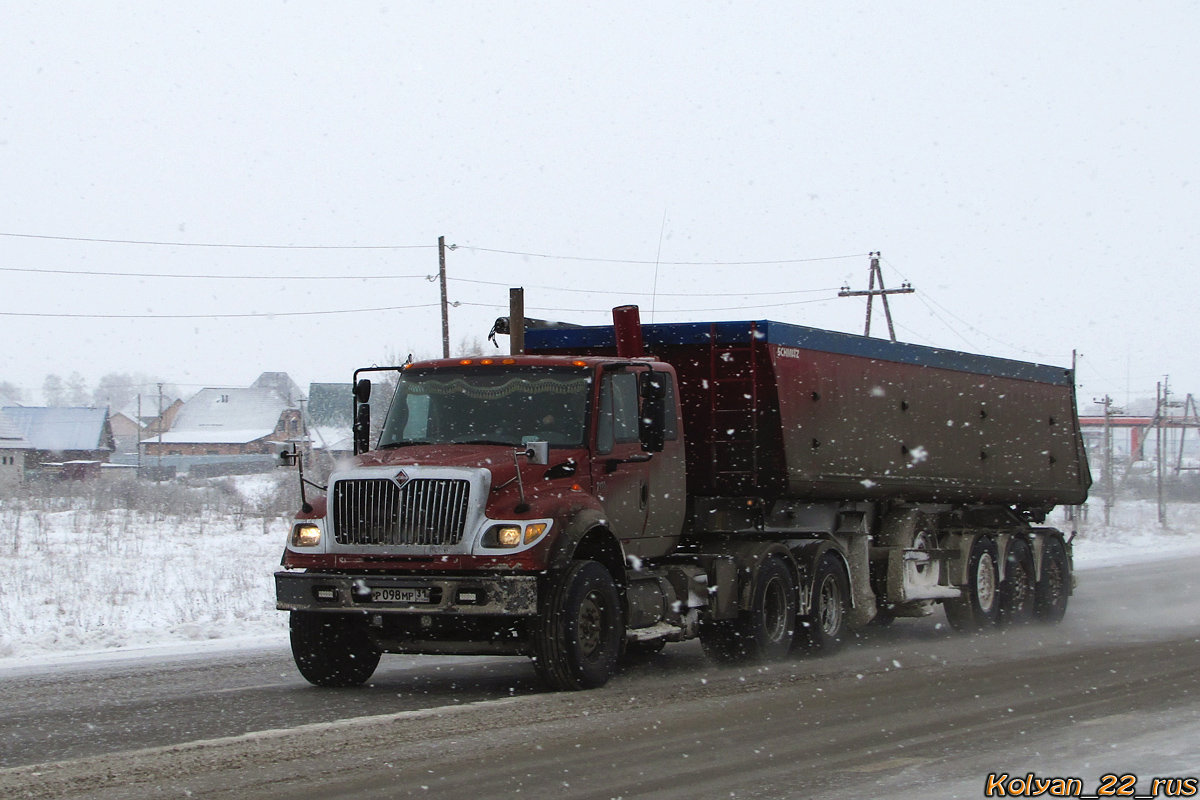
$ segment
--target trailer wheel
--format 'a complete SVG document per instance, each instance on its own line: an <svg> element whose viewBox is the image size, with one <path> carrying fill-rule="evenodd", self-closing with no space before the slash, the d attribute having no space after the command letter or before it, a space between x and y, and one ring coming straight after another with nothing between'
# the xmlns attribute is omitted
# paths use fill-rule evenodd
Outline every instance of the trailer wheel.
<svg viewBox="0 0 1200 800"><path fill-rule="evenodd" d="M1056 536L1048 536L1043 549L1041 579L1036 583L1033 611L1034 618L1043 622L1055 624L1063 619L1068 604L1069 592L1070 570L1064 545Z"/></svg>
<svg viewBox="0 0 1200 800"><path fill-rule="evenodd" d="M616 586L608 570L598 562L590 560L576 560L564 571L552 579L544 598L533 642L535 668L543 681L556 690L579 690L603 686L615 672L625 631L623 614Z"/></svg>
<svg viewBox="0 0 1200 800"><path fill-rule="evenodd" d="M827 552L819 560L814 575L812 613L801 619L797 643L810 652L833 653L840 647L845 636L849 611L849 580L841 560L833 552ZM885 622L881 620L880 624L889 624L893 616L887 614Z"/></svg>
<svg viewBox="0 0 1200 800"><path fill-rule="evenodd" d="M1032 555L1029 547L1024 540L1014 538L1009 544L1005 562L1005 578L1000 587L1000 604L998 621L1000 625L1024 624L1033 620L1035 600L1035 585Z"/></svg>
<svg viewBox="0 0 1200 800"><path fill-rule="evenodd" d="M963 597L942 601L950 626L959 632L975 632L995 625L999 616L1000 600L997 547L991 536L978 536L971 548L968 566L968 582L962 587Z"/></svg>
<svg viewBox="0 0 1200 800"><path fill-rule="evenodd" d="M368 680L374 672L380 659L380 651L370 640L365 629L365 617L339 614L293 610L290 614L290 640L294 660L302 676L312 684L324 687L348 687L359 686Z"/></svg>
<svg viewBox="0 0 1200 800"><path fill-rule="evenodd" d="M705 653L712 660L723 663L754 662L777 660L783 658L790 652L795 635L797 616L797 588L792 572L781 558L773 556L766 559L759 567L750 610L742 612L735 620L708 621L702 624L700 630L701 643Z"/></svg>

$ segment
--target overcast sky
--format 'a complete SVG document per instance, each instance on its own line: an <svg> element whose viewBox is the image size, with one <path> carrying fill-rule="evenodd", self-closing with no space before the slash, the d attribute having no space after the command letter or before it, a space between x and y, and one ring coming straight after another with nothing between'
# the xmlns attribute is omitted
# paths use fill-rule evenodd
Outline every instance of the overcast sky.
<svg viewBox="0 0 1200 800"><path fill-rule="evenodd" d="M881 250L889 286L910 279L919 292L891 301L902 340L1062 365L1080 350L1080 398L1151 394L1164 373L1180 393L1200 391L1196 258L1200 188L1200 10L1196 3L873 3L869 5L789 3L369 3L39 4L5 2L0 37L0 234L204 244L389 247L397 249L273 249L139 245L0 236L0 380L39 390L45 374L145 372L192 390L208 385L246 385L262 371L288 371L298 382L347 380L351 369L397 355L440 353L436 239L460 246L449 254L452 341L483 339L514 285L526 286L528 315L603 324L612 305L634 301L658 322L763 318L862 333L864 302L835 297L841 284L865 289L868 251ZM81 275L87 272L266 277L252 280ZM202 315L190 319L11 316L17 314ZM286 313L406 307L401 310L301 316ZM219 319L205 314L281 314ZM513 256L494 249L572 258Z"/></svg>

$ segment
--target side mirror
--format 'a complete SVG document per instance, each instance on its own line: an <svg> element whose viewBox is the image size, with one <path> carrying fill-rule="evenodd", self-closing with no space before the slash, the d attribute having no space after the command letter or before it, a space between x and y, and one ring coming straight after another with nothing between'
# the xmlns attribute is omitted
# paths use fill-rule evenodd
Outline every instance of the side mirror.
<svg viewBox="0 0 1200 800"><path fill-rule="evenodd" d="M544 465L548 464L549 456L549 443L545 441L531 441L526 443L526 450L525 454L530 464L537 465Z"/></svg>
<svg viewBox="0 0 1200 800"><path fill-rule="evenodd" d="M663 451L665 445L666 411L665 402L667 381L670 377L664 372L648 371L640 374L641 414L639 421L639 436L643 451L651 453Z"/></svg>
<svg viewBox="0 0 1200 800"><path fill-rule="evenodd" d="M353 432L354 454L357 455L366 452L370 449L370 440L371 418L369 402L371 391L371 381L367 379L361 379L356 384L353 391L355 401L354 405Z"/></svg>

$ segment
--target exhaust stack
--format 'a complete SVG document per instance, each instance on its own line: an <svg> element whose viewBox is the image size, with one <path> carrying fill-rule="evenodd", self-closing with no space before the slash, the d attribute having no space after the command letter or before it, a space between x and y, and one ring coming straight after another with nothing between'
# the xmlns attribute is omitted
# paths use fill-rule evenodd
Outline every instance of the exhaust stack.
<svg viewBox="0 0 1200 800"><path fill-rule="evenodd" d="M613 308L613 315L617 352L618 357L625 358L634 358L644 356L644 350L638 305L626 305Z"/></svg>

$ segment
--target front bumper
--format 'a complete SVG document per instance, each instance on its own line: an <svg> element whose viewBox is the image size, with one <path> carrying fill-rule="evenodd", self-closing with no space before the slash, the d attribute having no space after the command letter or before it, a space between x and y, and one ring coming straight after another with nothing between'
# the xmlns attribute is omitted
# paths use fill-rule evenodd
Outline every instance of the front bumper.
<svg viewBox="0 0 1200 800"><path fill-rule="evenodd" d="M281 572L275 572L277 610L340 611L354 610L374 614L531 616L537 613L537 577L520 575L502 576L384 576ZM376 589L415 589L428 591L429 602L373 602L372 591Z"/></svg>

